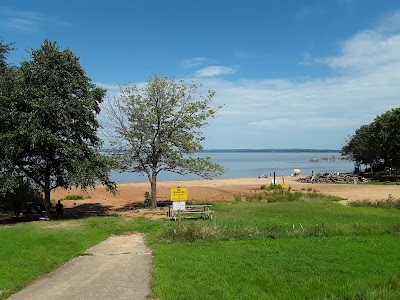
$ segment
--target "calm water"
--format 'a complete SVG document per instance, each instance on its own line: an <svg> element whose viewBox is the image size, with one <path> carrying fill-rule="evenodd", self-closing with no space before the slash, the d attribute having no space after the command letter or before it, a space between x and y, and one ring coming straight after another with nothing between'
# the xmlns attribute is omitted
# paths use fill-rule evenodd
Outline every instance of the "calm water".
<svg viewBox="0 0 400 300"><path fill-rule="evenodd" d="M270 152L209 152L205 153L199 153L196 157L204 157L209 156L212 162L220 164L229 169L226 173L218 178L231 178L254 177L265 174L270 175L275 171L276 176L286 176L293 173L293 169L297 168L301 170L301 174L306 175L311 174L313 170L316 173L322 173L351 172L355 169L353 162L344 160L311 162L308 160L315 157L340 156L340 152L278 152L274 153ZM111 179L119 183L130 182L143 182L148 181L146 176L135 173L121 173L114 171L111 175ZM158 181L187 180L200 179L200 177L193 175L187 175L183 176L178 174L167 172L161 172L158 177Z"/></svg>

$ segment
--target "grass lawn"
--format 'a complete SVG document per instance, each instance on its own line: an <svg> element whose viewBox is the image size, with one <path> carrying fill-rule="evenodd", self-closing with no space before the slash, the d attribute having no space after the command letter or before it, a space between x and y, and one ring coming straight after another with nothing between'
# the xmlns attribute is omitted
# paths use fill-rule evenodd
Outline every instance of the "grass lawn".
<svg viewBox="0 0 400 300"><path fill-rule="evenodd" d="M311 195L299 198L280 198L277 202L268 203L263 201L220 203L214 204L215 220L184 220L180 223L162 220L152 221L139 218L100 217L77 220L40 222L0 227L0 299L5 298L41 275L50 271L66 261L80 254L86 249L111 235L133 231L145 233L149 246L153 249L154 263L152 286L154 299L400 299L400 210L384 208L360 207L344 207L328 198Z"/></svg>

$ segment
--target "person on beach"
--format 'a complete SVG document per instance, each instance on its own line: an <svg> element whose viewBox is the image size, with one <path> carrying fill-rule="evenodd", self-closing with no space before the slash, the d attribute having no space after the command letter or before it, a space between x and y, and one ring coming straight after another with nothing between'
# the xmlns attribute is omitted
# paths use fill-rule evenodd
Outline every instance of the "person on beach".
<svg viewBox="0 0 400 300"><path fill-rule="evenodd" d="M55 205L55 209L57 214L57 218L61 217L63 214L63 204L61 204L61 200L58 200L57 204Z"/></svg>

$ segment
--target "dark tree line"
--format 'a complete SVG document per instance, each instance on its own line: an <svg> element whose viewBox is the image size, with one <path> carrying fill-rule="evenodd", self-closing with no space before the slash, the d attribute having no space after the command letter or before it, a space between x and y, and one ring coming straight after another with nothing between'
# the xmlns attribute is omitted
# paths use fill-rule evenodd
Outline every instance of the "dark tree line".
<svg viewBox="0 0 400 300"><path fill-rule="evenodd" d="M366 166L366 168L370 168L371 172L375 172L383 170L389 170L397 175L400 169L400 108L395 108L384 113L376 117L373 122L367 125L364 125L357 129L353 135L348 138L342 148L342 154L347 155L353 160L356 166L356 169L360 170L362 165Z"/></svg>

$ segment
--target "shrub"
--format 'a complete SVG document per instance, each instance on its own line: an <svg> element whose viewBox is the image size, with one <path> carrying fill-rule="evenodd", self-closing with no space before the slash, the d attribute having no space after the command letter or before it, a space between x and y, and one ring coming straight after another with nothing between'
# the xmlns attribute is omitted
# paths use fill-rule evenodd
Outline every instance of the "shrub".
<svg viewBox="0 0 400 300"><path fill-rule="evenodd" d="M85 198L81 195L68 195L63 199L68 200L81 200Z"/></svg>
<svg viewBox="0 0 400 300"><path fill-rule="evenodd" d="M146 191L144 194L144 204L146 207L150 207L151 205L151 200L150 193Z"/></svg>
<svg viewBox="0 0 400 300"><path fill-rule="evenodd" d="M0 195L0 207L6 210L12 210L13 206L16 204L21 207L24 207L26 202L33 202L38 204L42 204L43 200L42 193L31 185L30 186L29 182L21 178L12 178L13 182L12 186L8 189L3 191ZM0 178L1 185L6 178Z"/></svg>

